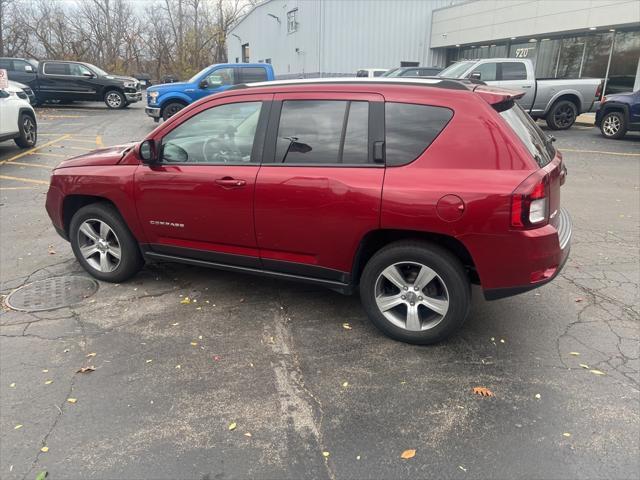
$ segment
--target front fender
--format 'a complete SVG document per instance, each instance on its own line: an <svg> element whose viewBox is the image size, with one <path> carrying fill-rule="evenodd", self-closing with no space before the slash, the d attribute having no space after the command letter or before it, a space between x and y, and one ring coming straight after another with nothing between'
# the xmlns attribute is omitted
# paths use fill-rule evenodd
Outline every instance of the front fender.
<svg viewBox="0 0 640 480"><path fill-rule="evenodd" d="M193 99L186 94L182 92L177 92L173 91L175 92L170 92L165 95L159 97L157 104L162 110L165 106L174 101L179 101L188 104L192 103Z"/></svg>

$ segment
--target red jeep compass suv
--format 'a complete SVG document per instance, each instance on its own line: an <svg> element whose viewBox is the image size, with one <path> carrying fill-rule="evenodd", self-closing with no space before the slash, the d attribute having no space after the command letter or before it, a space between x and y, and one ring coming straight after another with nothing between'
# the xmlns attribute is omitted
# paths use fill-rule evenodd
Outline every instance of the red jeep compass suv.
<svg viewBox="0 0 640 480"><path fill-rule="evenodd" d="M55 227L70 242L77 260L94 278L119 283L134 275L147 259L179 262L314 283L346 293L358 288L369 318L388 336L411 343L430 343L444 339L463 323L470 307L470 284L480 284L488 300L536 288L555 277L567 259L571 232L570 216L560 206L560 187L566 175L561 156L546 136L514 101L520 93L445 79L376 79L303 80L242 85L194 103L158 127L141 143L103 149L62 162L53 172L46 207Z"/></svg>

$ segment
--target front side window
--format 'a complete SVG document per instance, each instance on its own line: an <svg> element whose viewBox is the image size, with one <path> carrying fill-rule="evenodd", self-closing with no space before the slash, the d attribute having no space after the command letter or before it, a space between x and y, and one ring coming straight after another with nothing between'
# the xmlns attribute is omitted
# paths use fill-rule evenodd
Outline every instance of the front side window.
<svg viewBox="0 0 640 480"><path fill-rule="evenodd" d="M50 75L69 75L69 64L63 63L53 62L49 62L44 65L44 73Z"/></svg>
<svg viewBox="0 0 640 480"><path fill-rule="evenodd" d="M447 108L423 105L387 102L385 107L386 157L386 166L406 165L416 159L435 139L453 116L453 112Z"/></svg>
<svg viewBox="0 0 640 480"><path fill-rule="evenodd" d="M240 73L241 79L240 83L246 83L267 81L267 74L265 68L257 67L240 67Z"/></svg>
<svg viewBox="0 0 640 480"><path fill-rule="evenodd" d="M515 80L527 80L526 69L524 63L520 62L504 62L501 64L502 76L502 81Z"/></svg>
<svg viewBox="0 0 640 480"><path fill-rule="evenodd" d="M77 76L88 76L92 75L92 73L89 69L82 65L78 64L70 64L69 67L70 75Z"/></svg>
<svg viewBox="0 0 640 480"><path fill-rule="evenodd" d="M6 69L7 71L11 71L14 69L13 65L13 61L9 59L0 59L0 69Z"/></svg>
<svg viewBox="0 0 640 480"><path fill-rule="evenodd" d="M28 62L21 60L14 60L13 63L13 69L17 72L34 72L35 70L32 65L31 66Z"/></svg>
<svg viewBox="0 0 640 480"><path fill-rule="evenodd" d="M276 147L276 163L303 164L366 164L368 159L368 102L352 101L328 101L301 100L299 101L283 101Z"/></svg>
<svg viewBox="0 0 640 480"><path fill-rule="evenodd" d="M287 12L287 29L288 33L292 33L296 31L297 31L297 25L298 27L297 18L297 8Z"/></svg>
<svg viewBox="0 0 640 480"><path fill-rule="evenodd" d="M204 111L192 117L177 127L165 136L162 141L162 161L166 164L248 164L251 160L251 155L262 102L244 102L217 106Z"/></svg>
<svg viewBox="0 0 640 480"><path fill-rule="evenodd" d="M369 76L369 72L366 70L360 70L356 73L356 77L367 77Z"/></svg>
<svg viewBox="0 0 640 480"><path fill-rule="evenodd" d="M217 88L223 86L229 86L234 84L234 68L221 68L215 70L206 77L207 84L207 88Z"/></svg>
<svg viewBox="0 0 640 480"><path fill-rule="evenodd" d="M495 81L497 78L497 63L484 63L475 68L471 74L477 73L481 74L479 80L484 81Z"/></svg>

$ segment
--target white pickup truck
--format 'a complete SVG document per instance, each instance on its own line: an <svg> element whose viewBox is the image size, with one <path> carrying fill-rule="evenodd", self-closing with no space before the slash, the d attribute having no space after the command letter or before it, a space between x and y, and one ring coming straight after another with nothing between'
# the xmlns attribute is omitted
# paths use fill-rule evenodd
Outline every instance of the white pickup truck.
<svg viewBox="0 0 640 480"><path fill-rule="evenodd" d="M528 59L502 58L493 58L477 60L467 60L456 62L439 73L438 77L479 80L489 85L523 90L526 94L517 101L521 107L527 111L534 119L544 118L551 129L556 130L562 130L570 128L579 114L596 110L599 104L599 100L602 92L602 80L594 78L572 79L536 79L532 62Z"/></svg>

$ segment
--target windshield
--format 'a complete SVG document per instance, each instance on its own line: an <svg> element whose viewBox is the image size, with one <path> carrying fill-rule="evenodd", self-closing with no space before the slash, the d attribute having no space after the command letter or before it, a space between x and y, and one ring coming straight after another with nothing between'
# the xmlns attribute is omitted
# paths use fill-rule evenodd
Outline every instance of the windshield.
<svg viewBox="0 0 640 480"><path fill-rule="evenodd" d="M457 62L451 65L437 74L438 77L451 78L458 78L470 67L477 62L473 61L460 61L462 62Z"/></svg>
<svg viewBox="0 0 640 480"><path fill-rule="evenodd" d="M98 67L94 65L87 63L86 65L96 73L101 76L104 76L111 75Z"/></svg>
<svg viewBox="0 0 640 480"><path fill-rule="evenodd" d="M551 161L555 155L555 150L551 141L530 116L518 105L514 103L513 107L499 113L518 136L529 151L540 167L543 167Z"/></svg>
<svg viewBox="0 0 640 480"><path fill-rule="evenodd" d="M403 74L403 69L399 68L395 68L395 69L388 71L381 76L388 77L396 77L401 76L402 72Z"/></svg>
<svg viewBox="0 0 640 480"><path fill-rule="evenodd" d="M210 66L207 66L190 78L187 83L193 83L202 75L209 70Z"/></svg>

